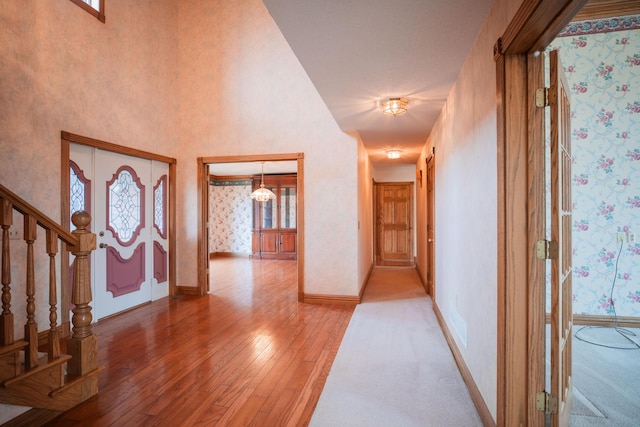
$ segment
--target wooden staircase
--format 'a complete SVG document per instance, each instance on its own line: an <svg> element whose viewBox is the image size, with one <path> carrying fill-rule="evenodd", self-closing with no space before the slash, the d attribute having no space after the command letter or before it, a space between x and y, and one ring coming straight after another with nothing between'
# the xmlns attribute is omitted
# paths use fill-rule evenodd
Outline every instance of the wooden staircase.
<svg viewBox="0 0 640 427"><path fill-rule="evenodd" d="M72 221L76 228L71 234L38 210L0 184L0 227L2 231L1 264L1 293L2 311L0 315L0 403L57 411L66 411L98 393L98 381L97 338L91 332L91 287L89 271L89 256L96 246L96 236L89 231L90 215L82 210L73 214ZM37 286L34 249L39 230L44 230L46 238L45 249L49 259L48 273L49 285ZM10 230L15 212L24 219L23 252L12 252L11 243L23 244L19 241L10 241ZM12 303L13 293L27 299L17 298L19 310L24 310L26 317L23 339L14 339L16 332ZM12 270L11 257L17 255L19 262L15 265L25 269L26 282L18 284L20 292L12 291ZM57 282L56 271L59 263L62 278L61 283L69 283L69 252L73 255L73 276L70 296L66 286L60 286ZM37 309L46 310L50 323L48 331L38 333ZM36 289L48 288L48 296L36 298ZM58 294L61 300L62 324L58 323ZM46 308L35 306L37 301L49 301ZM73 306L70 332L68 319L71 302ZM61 342L65 338L66 354L61 351ZM59 248L63 248L61 256L57 257Z"/></svg>

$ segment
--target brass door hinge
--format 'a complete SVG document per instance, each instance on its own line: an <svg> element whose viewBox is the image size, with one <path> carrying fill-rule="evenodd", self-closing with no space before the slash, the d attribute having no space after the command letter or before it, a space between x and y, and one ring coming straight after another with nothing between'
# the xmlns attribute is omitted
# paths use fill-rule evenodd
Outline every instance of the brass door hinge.
<svg viewBox="0 0 640 427"><path fill-rule="evenodd" d="M544 391L536 393L536 409L541 412L550 413L557 413L558 407L558 401L557 396L548 393Z"/></svg>
<svg viewBox="0 0 640 427"><path fill-rule="evenodd" d="M554 241L544 240L538 240L536 246L536 254L538 259L557 259L559 253L558 246L558 242Z"/></svg>
<svg viewBox="0 0 640 427"><path fill-rule="evenodd" d="M546 88L540 88L536 89L535 96L535 98L536 106L542 108L549 106L549 89L545 87Z"/></svg>

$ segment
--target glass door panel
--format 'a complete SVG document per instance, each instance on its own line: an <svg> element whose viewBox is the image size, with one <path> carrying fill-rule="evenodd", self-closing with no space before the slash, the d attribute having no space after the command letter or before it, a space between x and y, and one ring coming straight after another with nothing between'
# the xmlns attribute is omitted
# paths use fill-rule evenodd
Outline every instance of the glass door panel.
<svg viewBox="0 0 640 427"><path fill-rule="evenodd" d="M280 196L280 228L296 228L296 186L282 186Z"/></svg>
<svg viewBox="0 0 640 427"><path fill-rule="evenodd" d="M261 229L272 229L277 227L276 217L277 215L277 206L275 200L270 200L266 202L260 202L261 216ZM274 187L264 187L268 189L275 193L277 189Z"/></svg>

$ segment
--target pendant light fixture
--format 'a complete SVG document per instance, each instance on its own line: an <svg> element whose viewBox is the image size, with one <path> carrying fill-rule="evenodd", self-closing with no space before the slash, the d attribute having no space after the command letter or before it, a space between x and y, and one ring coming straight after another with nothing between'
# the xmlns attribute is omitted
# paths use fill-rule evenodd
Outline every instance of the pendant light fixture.
<svg viewBox="0 0 640 427"><path fill-rule="evenodd" d="M251 194L251 198L259 202L266 202L276 198L276 196L273 192L268 189L264 187L264 162L262 162L262 167L261 182L260 187Z"/></svg>

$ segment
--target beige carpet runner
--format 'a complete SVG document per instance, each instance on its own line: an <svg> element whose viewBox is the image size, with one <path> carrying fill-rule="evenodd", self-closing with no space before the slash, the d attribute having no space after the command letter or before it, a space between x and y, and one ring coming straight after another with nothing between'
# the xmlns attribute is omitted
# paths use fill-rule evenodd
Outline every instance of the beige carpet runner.
<svg viewBox="0 0 640 427"><path fill-rule="evenodd" d="M425 292L414 268L375 267L361 303L355 310L332 367L310 424L315 427L356 426L374 427L379 426L457 426L474 427L482 424L433 312L431 299Z"/></svg>

